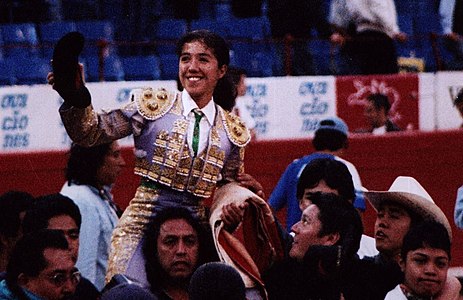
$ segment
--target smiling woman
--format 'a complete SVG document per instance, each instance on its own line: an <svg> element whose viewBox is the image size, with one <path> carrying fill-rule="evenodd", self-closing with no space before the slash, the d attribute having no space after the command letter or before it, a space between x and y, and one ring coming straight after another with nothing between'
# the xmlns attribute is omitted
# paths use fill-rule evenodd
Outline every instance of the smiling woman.
<svg viewBox="0 0 463 300"><path fill-rule="evenodd" d="M61 117L69 135L74 142L86 147L101 144L133 134L135 145L135 173L143 178L133 199L121 218L113 234L107 280L117 273L123 273L147 285L146 275L139 270L137 263L143 263L143 257L141 253L142 241L150 219L166 206L187 207L205 222L208 217L202 200L211 196L217 184L238 180L237 175L243 171L244 150L250 139L250 133L239 118L229 113L216 103L225 102L215 94L225 75L229 62L229 49L225 39L205 29L187 33L177 43L177 54L179 58L179 78L184 89L181 93L163 89L155 90L148 88L133 93L132 102L122 108L107 112L97 113L87 101L81 101L80 96L86 97L84 81L76 74L77 84L70 82L64 91L58 86L53 86L63 97L65 102L60 109ZM54 74L49 75L50 84L55 82ZM62 49L54 49L59 53Z"/></svg>

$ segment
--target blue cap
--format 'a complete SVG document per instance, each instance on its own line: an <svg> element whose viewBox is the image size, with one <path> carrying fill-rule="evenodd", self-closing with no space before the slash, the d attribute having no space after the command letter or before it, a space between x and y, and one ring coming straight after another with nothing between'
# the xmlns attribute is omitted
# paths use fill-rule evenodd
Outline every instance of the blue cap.
<svg viewBox="0 0 463 300"><path fill-rule="evenodd" d="M340 132L347 136L348 134L348 127L346 123L341 119L337 117L328 117L319 121L317 125L317 129L314 131L316 132L321 129L326 129L339 131Z"/></svg>

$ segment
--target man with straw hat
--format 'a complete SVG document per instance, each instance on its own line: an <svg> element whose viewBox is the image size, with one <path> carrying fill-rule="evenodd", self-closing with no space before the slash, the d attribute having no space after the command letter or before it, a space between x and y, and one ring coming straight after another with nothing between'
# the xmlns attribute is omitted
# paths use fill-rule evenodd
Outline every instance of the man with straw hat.
<svg viewBox="0 0 463 300"><path fill-rule="evenodd" d="M414 226L423 221L432 221L441 223L446 229L451 239L452 234L450 225L446 216L416 179L405 176L398 176L388 191L371 191L365 192L365 196L377 213L374 231L374 236L379 254L374 257L367 257L358 261L356 266L351 270L350 274L345 274L347 281L344 292L345 299L384 299L387 292L403 281L403 274L398 264L404 236ZM448 277L445 288L436 299L453 299L459 292L461 286L456 278Z"/></svg>

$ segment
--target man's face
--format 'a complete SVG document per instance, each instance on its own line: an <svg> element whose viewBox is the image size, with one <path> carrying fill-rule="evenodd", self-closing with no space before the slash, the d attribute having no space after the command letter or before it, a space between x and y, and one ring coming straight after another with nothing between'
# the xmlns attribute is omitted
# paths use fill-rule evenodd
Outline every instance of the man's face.
<svg viewBox="0 0 463 300"><path fill-rule="evenodd" d="M382 120L385 118L385 114L384 109L377 110L374 105L372 101L367 101L367 103L364 109L364 115L366 119L373 128L377 128L382 126L384 125Z"/></svg>
<svg viewBox="0 0 463 300"><path fill-rule="evenodd" d="M412 290L415 295L422 297L433 297L439 293L443 288L445 284L447 276L447 272L449 267L449 258L447 254L444 250L440 249L426 247L407 252L406 258L402 259L400 264L405 276L404 283L408 288Z"/></svg>
<svg viewBox="0 0 463 300"><path fill-rule="evenodd" d="M102 165L98 168L97 173L97 179L99 184L104 185L110 185L114 184L119 174L121 173L122 169L125 165L125 161L121 154L121 148L119 144L115 140L111 145L107 153L104 158Z"/></svg>
<svg viewBox="0 0 463 300"><path fill-rule="evenodd" d="M43 254L48 266L35 277L30 277L26 275L24 281L24 287L33 293L47 300L59 300L68 298L74 294L78 281L73 275L77 270L75 267L75 263L69 250L60 249L46 248Z"/></svg>
<svg viewBox="0 0 463 300"><path fill-rule="evenodd" d="M291 230L295 234L292 246L289 253L290 257L294 258L299 261L302 261L303 258L310 246L317 245L331 245L327 236L320 237L319 234L322 227L319 217L319 209L315 204L311 204L303 211L302 216L300 221L292 226Z"/></svg>
<svg viewBox="0 0 463 300"><path fill-rule="evenodd" d="M197 233L189 223L183 219L173 219L165 222L161 225L159 236L157 240L158 258L161 266L171 279L188 279L192 274L196 267L198 262L199 243Z"/></svg>
<svg viewBox="0 0 463 300"><path fill-rule="evenodd" d="M303 211L308 207L308 206L312 204L311 197L313 194L318 192L325 193L331 193L339 196L339 191L328 186L326 182L322 179L316 186L311 188L307 188L304 190L304 194L302 198L299 202L299 206L302 212Z"/></svg>
<svg viewBox="0 0 463 300"><path fill-rule="evenodd" d="M79 229L74 219L67 215L60 215L51 218L48 223L47 229L58 230L63 232L69 245L69 249L72 255L72 257L76 262L78 257L79 243Z"/></svg>
<svg viewBox="0 0 463 300"><path fill-rule="evenodd" d="M183 45L182 52L179 61L179 78L182 85L190 95L200 108L206 105L211 99L218 80L224 76L227 68L225 65L221 66L218 65L218 61L211 49L210 49L202 42L198 41L194 41Z"/></svg>
<svg viewBox="0 0 463 300"><path fill-rule="evenodd" d="M239 83L237 85L237 96L245 96L246 94L246 85L245 81L247 76L243 74L240 77Z"/></svg>
<svg viewBox="0 0 463 300"><path fill-rule="evenodd" d="M375 225L375 235L376 247L378 251L391 257L400 253L404 236L409 230L411 223L411 218L406 209L401 206L394 204L382 204L378 210Z"/></svg>

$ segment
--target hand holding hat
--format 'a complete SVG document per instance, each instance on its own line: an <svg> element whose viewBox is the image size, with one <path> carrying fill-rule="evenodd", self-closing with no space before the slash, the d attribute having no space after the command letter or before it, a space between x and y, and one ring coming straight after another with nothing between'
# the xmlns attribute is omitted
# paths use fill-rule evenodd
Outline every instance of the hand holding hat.
<svg viewBox="0 0 463 300"><path fill-rule="evenodd" d="M75 107L84 108L91 104L91 97L88 89L84 86L84 82L82 77L81 67L79 66L78 57L83 49L84 43L84 38L82 34L78 32L70 32L61 38L57 43L54 49L52 62L53 74L53 88L58 92L65 102Z"/></svg>

